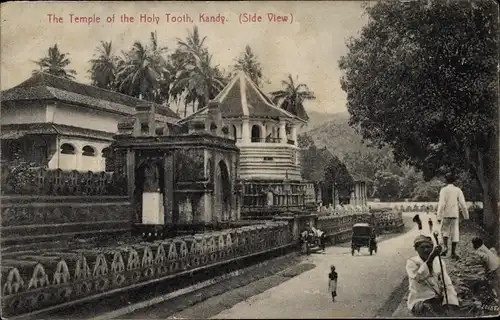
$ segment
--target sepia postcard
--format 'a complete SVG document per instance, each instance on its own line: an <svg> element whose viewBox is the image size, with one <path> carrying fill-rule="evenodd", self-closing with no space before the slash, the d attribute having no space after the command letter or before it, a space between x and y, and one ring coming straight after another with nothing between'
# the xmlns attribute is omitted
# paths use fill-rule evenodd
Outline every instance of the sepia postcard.
<svg viewBox="0 0 500 320"><path fill-rule="evenodd" d="M499 315L500 266L499 213L499 89L499 4L490 0L381 0L377 1L73 1L7 2L1 4L0 185L1 314L3 319L147 319L398 318L493 317Z"/></svg>

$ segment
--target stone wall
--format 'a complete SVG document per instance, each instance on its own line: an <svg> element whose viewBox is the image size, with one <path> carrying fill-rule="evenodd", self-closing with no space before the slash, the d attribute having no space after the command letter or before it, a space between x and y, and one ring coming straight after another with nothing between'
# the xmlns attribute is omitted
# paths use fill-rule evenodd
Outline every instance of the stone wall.
<svg viewBox="0 0 500 320"><path fill-rule="evenodd" d="M344 242L350 239L352 230L352 226L356 223L368 223L373 224L372 217L370 214L356 214L352 215L341 215L319 216L317 222L317 228L324 231L333 244ZM404 228L404 224L401 212L382 212L380 213L374 213L374 217L376 222L376 227L377 233L392 232L400 232Z"/></svg>
<svg viewBox="0 0 500 320"><path fill-rule="evenodd" d="M92 249L68 250L60 249L56 252L50 251L40 251L35 254L20 253L16 256L2 261L2 307L4 316L13 316L28 313L66 303L79 301L119 290L124 290L164 279L172 279L189 271L215 267L219 264L252 256L290 246L292 242L287 222L267 222L259 225L247 226L221 231L163 240Z"/></svg>
<svg viewBox="0 0 500 320"><path fill-rule="evenodd" d="M12 169L11 165L1 165L2 186L1 184L2 195L38 195L65 196L81 196L126 195L126 177L122 175L105 172L80 172L75 170L71 171L64 171L60 169L53 170L42 168L31 168L21 172ZM24 176L24 180L16 180L14 177L21 174Z"/></svg>
<svg viewBox="0 0 500 320"><path fill-rule="evenodd" d="M380 209L387 208L394 209L406 212L425 212L428 206L431 213L437 211L438 202L368 202L368 206L372 209ZM482 208L482 203L478 202L477 203L467 202L467 205L470 207L475 204Z"/></svg>
<svg viewBox="0 0 500 320"><path fill-rule="evenodd" d="M127 197L119 196L90 196L86 197L68 196L48 196L44 197L38 196L5 196L0 198L1 202L1 222L2 243L9 243L40 240L67 235L78 235L129 230L132 212L130 202Z"/></svg>

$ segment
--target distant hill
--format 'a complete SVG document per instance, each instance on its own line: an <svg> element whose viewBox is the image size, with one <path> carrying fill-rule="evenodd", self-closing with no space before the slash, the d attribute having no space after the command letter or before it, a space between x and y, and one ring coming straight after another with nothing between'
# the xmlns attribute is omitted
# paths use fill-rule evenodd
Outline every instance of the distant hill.
<svg viewBox="0 0 500 320"><path fill-rule="evenodd" d="M310 125L307 134L311 136L318 148L326 147L331 152L337 156L338 158L342 160L345 153L369 148L363 144L361 135L357 134L353 128L348 125L349 117L349 113L345 112L346 113L327 114L332 117L325 122L314 126Z"/></svg>
<svg viewBox="0 0 500 320"><path fill-rule="evenodd" d="M335 117L335 114L331 113L326 113L314 111L307 111L307 114L309 118L308 125L302 130L300 131L303 132L308 131L321 125L331 120Z"/></svg>

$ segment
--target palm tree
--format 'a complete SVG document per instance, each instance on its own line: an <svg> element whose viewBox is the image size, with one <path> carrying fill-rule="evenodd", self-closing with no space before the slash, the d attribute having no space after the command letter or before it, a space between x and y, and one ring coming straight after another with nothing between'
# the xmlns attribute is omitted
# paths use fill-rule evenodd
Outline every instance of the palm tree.
<svg viewBox="0 0 500 320"><path fill-rule="evenodd" d="M239 71L244 71L256 85L260 87L262 79L262 70L260 64L257 60L257 58L254 54L249 45L247 45L243 54L238 58L236 63L233 68L234 70Z"/></svg>
<svg viewBox="0 0 500 320"><path fill-rule="evenodd" d="M118 60L116 77L118 90L122 93L137 97L143 97L147 100L160 103L167 100L171 78L172 78L167 61L163 56L168 48L158 46L157 35L151 32L151 45L144 45L139 41L134 42L132 49L128 52L122 52L123 56Z"/></svg>
<svg viewBox="0 0 500 320"><path fill-rule="evenodd" d="M193 104L193 113L195 110L195 103L198 103L198 109L205 107L210 99L212 99L225 87L224 78L221 71L217 67L212 67L212 55L204 54L201 56L194 56L194 63L189 63L184 66L184 69L179 71L176 76L176 79L172 87L172 91L177 92L183 92L185 105L186 107L188 102Z"/></svg>
<svg viewBox="0 0 500 320"><path fill-rule="evenodd" d="M37 61L32 61L40 67L32 71L33 74L36 74L40 72L44 72L60 77L73 80L75 75L77 74L75 70L71 69L66 69L71 62L68 57L70 55L67 53L60 53L57 43L53 47L49 47L47 56L42 58Z"/></svg>
<svg viewBox="0 0 500 320"><path fill-rule="evenodd" d="M207 48L203 45L207 37L201 38L198 27L194 26L192 32L188 30L188 36L185 41L177 37L177 42L179 50L184 53L188 53L187 57L200 56L207 52ZM186 59L192 62L192 59Z"/></svg>
<svg viewBox="0 0 500 320"><path fill-rule="evenodd" d="M187 106L191 103L194 113L197 104L198 109L207 105L209 100L214 98L225 85L225 78L222 71L216 66L212 68L212 58L204 44L206 37L200 37L198 26L195 26L192 32L188 30L188 36L185 40L177 39L178 48L171 57L173 69L177 70L176 76L171 88L171 95L178 103L182 98L185 108L184 114L187 115Z"/></svg>
<svg viewBox="0 0 500 320"><path fill-rule="evenodd" d="M101 41L100 46L96 47L96 51L97 57L89 61L91 64L91 68L89 71L92 85L105 89L112 90L115 86L117 58L112 52L112 42L107 42Z"/></svg>
<svg viewBox="0 0 500 320"><path fill-rule="evenodd" d="M275 104L278 105L285 110L307 121L309 119L307 114L302 103L306 100L312 100L316 99L316 98L313 92L309 90L308 86L305 84L300 84L296 85L290 73L288 79L282 81L282 85L284 89L279 91L271 92L272 99Z"/></svg>

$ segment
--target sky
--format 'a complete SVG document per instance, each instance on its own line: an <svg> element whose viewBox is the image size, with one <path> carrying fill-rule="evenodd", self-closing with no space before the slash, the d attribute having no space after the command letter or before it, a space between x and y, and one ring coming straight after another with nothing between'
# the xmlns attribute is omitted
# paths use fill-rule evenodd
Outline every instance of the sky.
<svg viewBox="0 0 500 320"><path fill-rule="evenodd" d="M307 111L334 113L346 111L345 95L340 86L341 72L338 67L338 59L347 53L346 40L351 36L356 37L368 18L363 14L362 1L332 1L224 2L118 2L16 2L2 3L0 12L1 24L1 79L0 86L2 90L10 88L29 78L36 65L32 62L46 55L49 47L57 43L62 53L69 53L71 68L77 71L76 81L90 83L88 76L89 61L93 56L100 41L112 41L115 54L129 49L135 41L148 42L150 32L157 31L160 44L172 50L176 47L176 38L185 38L196 24L199 28L201 35L207 37L205 42L213 56L214 63L227 70L244 50L246 45L250 45L262 66L264 77L271 82L263 87L266 92L279 90L288 73L297 78L299 83L306 83L318 99L304 103ZM99 17L101 22L89 23L71 23L70 14L82 17ZM224 16L225 22L200 22L200 14L207 16ZM179 22L167 21L167 13L170 17L189 16L193 22ZM287 22L268 22L269 14L289 17ZM240 22L240 18L244 21L245 14L261 16L261 22ZM123 14L136 18L134 22L122 23L120 18ZM154 18L152 23L138 21L141 14ZM49 15L64 19L61 23L49 22ZM114 15L115 19L111 24L105 20Z"/></svg>

